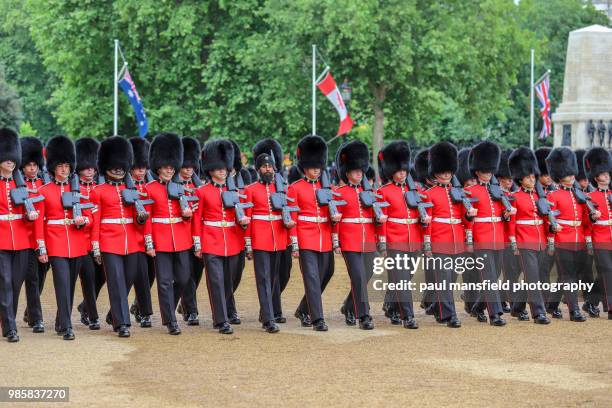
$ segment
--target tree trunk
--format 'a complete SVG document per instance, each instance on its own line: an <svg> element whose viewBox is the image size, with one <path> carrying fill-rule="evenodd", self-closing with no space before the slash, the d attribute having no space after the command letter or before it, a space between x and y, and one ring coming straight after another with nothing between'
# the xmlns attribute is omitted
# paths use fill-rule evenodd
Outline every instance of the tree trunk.
<svg viewBox="0 0 612 408"><path fill-rule="evenodd" d="M376 85L370 82L370 88L373 94L374 98L373 108L374 114L373 136L372 143L372 166L374 169L378 180L378 170L377 159L379 151L382 149L384 142L384 115L383 106L386 94L386 89L384 85Z"/></svg>

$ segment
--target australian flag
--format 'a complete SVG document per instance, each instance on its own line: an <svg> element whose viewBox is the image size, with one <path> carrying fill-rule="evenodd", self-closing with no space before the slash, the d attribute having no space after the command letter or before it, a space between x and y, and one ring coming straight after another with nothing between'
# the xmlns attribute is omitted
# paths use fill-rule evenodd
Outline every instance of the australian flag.
<svg viewBox="0 0 612 408"><path fill-rule="evenodd" d="M134 110L138 124L140 137L144 138L148 131L148 123L142 102L127 68L126 67L123 77L119 82L119 85L127 96Z"/></svg>

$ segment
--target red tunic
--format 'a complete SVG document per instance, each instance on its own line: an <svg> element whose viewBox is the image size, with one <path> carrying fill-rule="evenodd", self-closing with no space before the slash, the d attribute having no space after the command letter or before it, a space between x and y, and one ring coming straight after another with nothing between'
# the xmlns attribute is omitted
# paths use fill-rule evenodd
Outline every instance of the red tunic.
<svg viewBox="0 0 612 408"><path fill-rule="evenodd" d="M196 194L200 200L194 215L193 224L194 235L201 237L202 253L223 256L233 256L239 254L244 247L244 236L240 226L236 222L235 212L233 208L227 209L223 207L222 198L222 192L227 191L227 187L214 183L209 183L197 189Z"/></svg>
<svg viewBox="0 0 612 408"><path fill-rule="evenodd" d="M341 221L334 226L337 230L340 247L341 251L362 252L372 252L376 251L376 235L375 222L373 208L367 208L363 207L359 198L359 193L364 190L361 186L345 185L335 190L342 195L337 199L347 201L346 205L338 207L339 211L342 215ZM370 222L352 222L359 220L367 220Z"/></svg>
<svg viewBox="0 0 612 408"><path fill-rule="evenodd" d="M282 218L281 211L273 210L270 201L270 195L276 192L276 188L274 184L266 184L260 181L248 185L244 190L246 197L245 202L252 202L254 206L245 210L246 215L252 219L246 230L246 237L250 238L253 250L270 251L278 251L285 250L287 246L287 238L288 232L284 225ZM260 218L267 218L271 220L262 219Z"/></svg>
<svg viewBox="0 0 612 408"><path fill-rule="evenodd" d="M387 244L387 248L410 252L421 250L423 237L422 236L423 229L420 223L420 218L418 209L408 208L403 194L409 190L405 183L401 185L391 182L379 188L378 193L381 197L377 200L389 202L390 206L381 209L389 218L386 222L377 227L377 232L380 238L385 237ZM404 224L399 220L407 220Z"/></svg>
<svg viewBox="0 0 612 408"><path fill-rule="evenodd" d="M87 255L91 246L88 229L90 228L92 221L92 211L87 210L83 210L83 215L87 220L87 224L80 228L70 222L73 220L72 209L64 209L61 200L62 193L70 191L70 183L60 184L56 182L51 182L40 187L39 194L45 197L44 201L36 203L39 215L35 223L35 235L37 241L44 240L46 245L48 255L52 256L68 258L74 258Z"/></svg>
<svg viewBox="0 0 612 408"><path fill-rule="evenodd" d="M547 237L549 228L547 219L543 219L538 212L536 204L539 197L535 191L527 191L522 189L511 194L515 199L513 203L517 211L515 215L511 216L508 232L510 237L515 237L518 248L534 250L544 250L546 247Z"/></svg>
<svg viewBox="0 0 612 408"><path fill-rule="evenodd" d="M608 198L612 192L608 189L604 190L598 189L588 194L601 213L600 218L594 223L591 226L592 239L594 248L612 250L612 206Z"/></svg>
<svg viewBox="0 0 612 408"><path fill-rule="evenodd" d="M477 184L466 188L466 192L471 192L470 197L479 199L472 204L478 211L476 216L473 220L472 226L474 246L475 249L492 249L499 250L505 248L504 230L505 228L502 216L503 211L501 202L492 200L486 185L481 184ZM487 219L497 219L500 221L484 221Z"/></svg>
<svg viewBox="0 0 612 408"><path fill-rule="evenodd" d="M427 209L428 214L432 217L432 221L425 229L425 238L429 236L432 246L432 252L444 254L457 254L465 251L465 229L470 227L470 223L465 217L465 210L462 204L453 202L450 195L450 184L445 186L439 185L434 185L423 193L427 198L423 201L431 202L434 206ZM452 223L446 222L447 221L452 221Z"/></svg>
<svg viewBox="0 0 612 408"><path fill-rule="evenodd" d="M139 252L144 252L144 226L137 223L137 213L134 206L125 206L120 192L125 190L125 184L106 183L98 186L90 193L91 201L96 205L97 210L93 215L93 222L91 236L92 241L99 242L100 251L120 255L126 255Z"/></svg>
<svg viewBox="0 0 612 408"><path fill-rule="evenodd" d="M332 229L332 225L327 206L319 206L316 197L316 190L322 187L319 181L312 182L304 179L300 179L291 184L288 189L288 196L296 201L291 204L299 207L301 211L292 213L292 218L298 224L290 232L291 236L297 237L298 244L300 249L321 252L328 252L332 250L332 241L331 237ZM302 217L307 217L312 220L318 219L322 222L315 222L306 220Z"/></svg>
<svg viewBox="0 0 612 408"><path fill-rule="evenodd" d="M150 216L145 225L145 234L152 236L153 243L156 251L161 252L177 252L191 249L193 245L193 241L191 227L191 220L182 218L179 204L177 200L173 200L168 197L166 184L163 184L158 181L152 181L146 184L145 189L149 199L151 199L155 202L150 206Z"/></svg>
<svg viewBox="0 0 612 408"><path fill-rule="evenodd" d="M585 249L585 236L590 236L590 220L588 210L585 204L578 203L573 192L565 187L559 187L561 188L548 194L547 198L552 204L552 209L561 212L557 215L557 219L563 230L555 233L555 245L561 248L573 250ZM566 222L574 223L574 225L567 225Z"/></svg>
<svg viewBox="0 0 612 408"><path fill-rule="evenodd" d="M25 182L28 189L34 191L30 193L30 197L38 196L38 189L44 184L42 178L29 179L24 177ZM35 249L38 247L36 241L34 229L34 222L28 222L27 224L30 231L30 248Z"/></svg>
<svg viewBox="0 0 612 408"><path fill-rule="evenodd" d="M90 195L93 190L97 184L94 182L85 182L80 179L80 192L85 198L81 199L81 202L86 203L91 202ZM88 249L90 252L92 248L91 243L91 229L87 228L84 232L86 233L87 239L89 243L89 247Z"/></svg>
<svg viewBox="0 0 612 408"><path fill-rule="evenodd" d="M26 218L24 206L15 206L10 197L10 190L16 186L14 180L0 179L0 189L3 193L0 196L0 217L3 217L0 221L0 250L12 250L10 251L22 250L31 248L31 243L30 238L31 232L29 223Z"/></svg>

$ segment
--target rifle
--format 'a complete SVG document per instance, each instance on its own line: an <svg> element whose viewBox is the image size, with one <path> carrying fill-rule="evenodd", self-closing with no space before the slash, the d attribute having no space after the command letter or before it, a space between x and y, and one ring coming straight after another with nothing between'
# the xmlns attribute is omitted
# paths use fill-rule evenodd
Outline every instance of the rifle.
<svg viewBox="0 0 612 408"><path fill-rule="evenodd" d="M337 206L347 205L347 202L343 200L335 200L334 197L339 197L342 195L333 191L331 188L331 184L329 179L329 175L326 170L322 170L321 177L321 188L316 190L316 198L320 206L328 206L329 210L330 216L333 217L339 213Z"/></svg>
<svg viewBox="0 0 612 408"><path fill-rule="evenodd" d="M97 185L104 184L105 182L105 176L101 174L98 173L96 179L96 183Z"/></svg>
<svg viewBox="0 0 612 408"><path fill-rule="evenodd" d="M235 210L236 220L239 221L245 217L244 209L253 207L253 203L249 202L248 203L244 203L239 200L242 198L246 198L246 196L242 195L239 191L232 176L228 175L227 179L226 177L227 190L222 192L222 200L224 208L232 208Z"/></svg>
<svg viewBox="0 0 612 408"><path fill-rule="evenodd" d="M538 180L535 184L536 193L539 197L536 203L536 207L540 215L548 218L550 226L555 230L558 224L556 218L556 217L560 212L555 210L554 212L551 208L551 204L546 198L546 193L541 183Z"/></svg>
<svg viewBox="0 0 612 408"><path fill-rule="evenodd" d="M466 210L468 211L473 208L472 203L478 202L478 198L468 198L459 181L456 175L453 175L452 180L452 186L450 190L450 195L453 202L458 203L462 203Z"/></svg>
<svg viewBox="0 0 612 408"><path fill-rule="evenodd" d="M377 199L382 197L374 192L370 183L364 173L362 180L362 186L363 190L359 194L359 198L363 206L367 208L373 208L375 216L377 222L380 222L380 218L384 215L381 209L390 206L389 202L383 201L377 201Z"/></svg>
<svg viewBox="0 0 612 408"><path fill-rule="evenodd" d="M488 191L494 201L498 201L502 203L506 212L510 212L513 208L510 202L511 199L505 194L502 190L496 177L493 174L490 182L487 186Z"/></svg>
<svg viewBox="0 0 612 408"><path fill-rule="evenodd" d="M146 210L144 206L149 205L154 203L154 201L150 199L144 200L140 197L146 197L148 194L138 191L130 174L125 174L125 183L126 187L121 193L122 198L124 202L128 205L135 206L137 213L139 217L144 217L143 221L149 218L149 214Z"/></svg>
<svg viewBox="0 0 612 408"><path fill-rule="evenodd" d="M151 171L152 170L147 170L146 174L145 175L145 182L148 183L152 181L157 180Z"/></svg>
<svg viewBox="0 0 612 408"><path fill-rule="evenodd" d="M409 208L416 208L422 221L428 216L426 209L434 206L432 202L423 202L422 200L423 196L419 193L417 186L410 174L408 174L406 180L407 185L409 190L404 195L406 203Z"/></svg>
<svg viewBox="0 0 612 408"><path fill-rule="evenodd" d="M177 173L167 185L168 198L178 200L181 210L184 211L190 209L189 202L192 201L199 201L199 198L196 196L190 196L186 195L186 192L192 192L195 191L187 188L180 182L178 173Z"/></svg>
<svg viewBox="0 0 612 408"><path fill-rule="evenodd" d="M43 181L44 184L51 182L51 179L48 172L45 167L45 169L40 170L40 174L39 176Z"/></svg>
<svg viewBox="0 0 612 408"><path fill-rule="evenodd" d="M28 189L25 183L23 176L19 170L14 170L14 178L16 187L11 189L10 194L11 200L15 206L24 205L27 215L35 210L34 203L39 202L44 200L44 196L40 196L30 197L29 194L32 193L37 193L37 190L32 190Z"/></svg>
<svg viewBox="0 0 612 408"><path fill-rule="evenodd" d="M202 186L203 184L203 183L197 174L194 172L192 175L191 180L192 178L192 183L193 183L196 189Z"/></svg>
<svg viewBox="0 0 612 408"><path fill-rule="evenodd" d="M576 180L574 180L573 191L577 201L582 204L585 204L587 207L591 216L597 211L596 206L592 201L590 197L585 194Z"/></svg>
<svg viewBox="0 0 612 408"><path fill-rule="evenodd" d="M291 212L296 212L300 211L300 208L296 206L291 206L287 203L296 201L291 198L287 197L287 192L286 185L282 176L279 172L274 173L276 192L272 193L270 198L272 207L274 210L281 211L282 215L283 223L286 225L292 222Z"/></svg>
<svg viewBox="0 0 612 408"><path fill-rule="evenodd" d="M72 211L73 219L82 216L82 210L95 207L93 203L81 203L81 199L89 200L89 197L81 194L80 191L79 177L76 173L72 175L70 183L70 191L62 193L62 205L64 209L71 209Z"/></svg>

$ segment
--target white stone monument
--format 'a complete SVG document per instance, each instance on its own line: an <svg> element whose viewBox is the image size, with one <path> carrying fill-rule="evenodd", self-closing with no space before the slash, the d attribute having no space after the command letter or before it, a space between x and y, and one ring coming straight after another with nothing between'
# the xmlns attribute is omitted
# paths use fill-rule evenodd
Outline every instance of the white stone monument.
<svg viewBox="0 0 612 408"><path fill-rule="evenodd" d="M591 147L591 141L588 133L589 119L595 126L594 146L599 146L600 142L597 127L601 119L606 128L604 140L604 147L609 148L608 141L608 130L612 117L612 29L598 25L594 25L570 32L568 42L563 94L563 100L552 116L554 135L554 146L568 146L574 149Z"/></svg>

